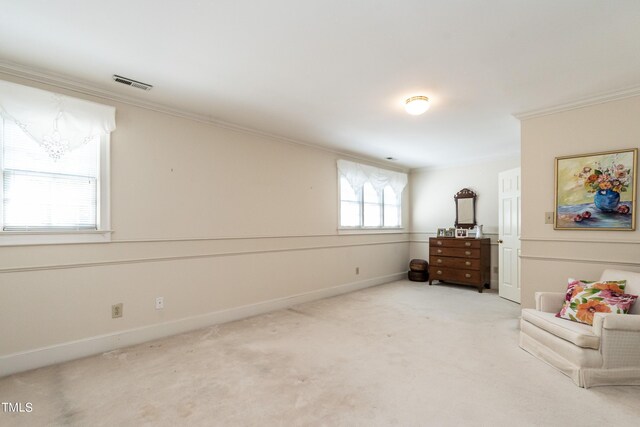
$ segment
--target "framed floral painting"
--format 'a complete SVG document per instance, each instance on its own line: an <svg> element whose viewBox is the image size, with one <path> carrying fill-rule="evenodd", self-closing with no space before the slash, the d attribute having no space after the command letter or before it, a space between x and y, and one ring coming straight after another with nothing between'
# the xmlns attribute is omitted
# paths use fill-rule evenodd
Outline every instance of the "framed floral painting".
<svg viewBox="0 0 640 427"><path fill-rule="evenodd" d="M554 229L567 230L622 230L631 231L635 230L637 149L624 150L560 157L555 158L555 212Z"/></svg>

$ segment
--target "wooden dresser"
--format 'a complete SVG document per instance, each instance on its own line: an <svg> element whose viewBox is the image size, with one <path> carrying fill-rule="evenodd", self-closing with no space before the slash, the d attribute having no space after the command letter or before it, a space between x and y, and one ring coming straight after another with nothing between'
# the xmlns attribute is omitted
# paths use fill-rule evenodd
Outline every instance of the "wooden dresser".
<svg viewBox="0 0 640 427"><path fill-rule="evenodd" d="M484 287L490 287L490 239L454 238L448 237L446 238L429 238L429 286L435 280L477 287L479 292L482 292Z"/></svg>

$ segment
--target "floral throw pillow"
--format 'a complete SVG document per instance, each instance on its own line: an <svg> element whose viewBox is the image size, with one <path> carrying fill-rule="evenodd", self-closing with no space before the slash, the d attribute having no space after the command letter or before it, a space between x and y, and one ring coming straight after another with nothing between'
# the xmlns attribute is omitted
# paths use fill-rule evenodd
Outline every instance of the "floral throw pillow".
<svg viewBox="0 0 640 427"><path fill-rule="evenodd" d="M561 310L555 317L562 318L581 323L592 325L595 312L626 314L631 308L639 296L624 294L626 281L591 282L579 280L569 279L565 301Z"/></svg>
<svg viewBox="0 0 640 427"><path fill-rule="evenodd" d="M569 301L580 292L589 287L595 287L602 290L607 289L623 294L626 287L626 280L616 281L592 281L580 280L569 278L566 292L565 301Z"/></svg>

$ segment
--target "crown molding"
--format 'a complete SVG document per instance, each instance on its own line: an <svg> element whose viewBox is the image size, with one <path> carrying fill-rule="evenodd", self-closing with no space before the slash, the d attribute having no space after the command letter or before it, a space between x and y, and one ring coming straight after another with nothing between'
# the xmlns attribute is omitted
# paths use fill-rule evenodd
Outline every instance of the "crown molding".
<svg viewBox="0 0 640 427"><path fill-rule="evenodd" d="M630 87L613 91L603 92L589 97L583 98L570 102L557 105L513 114L514 117L521 121L566 111L623 99L640 95L640 85Z"/></svg>
<svg viewBox="0 0 640 427"><path fill-rule="evenodd" d="M519 163L521 158L520 154L520 150L515 153L497 153L485 156L481 156L463 161L454 161L439 165L421 167L411 169L410 173L413 175L422 173L447 170L452 169L460 169L458 168L469 166L469 167L496 161L511 161ZM513 167L519 167L518 165Z"/></svg>
<svg viewBox="0 0 640 427"><path fill-rule="evenodd" d="M382 161L353 153L330 148L320 144L308 142L273 134L256 129L212 118L212 117L173 107L164 104L145 101L135 97L115 93L95 86L88 82L50 71L22 65L0 59L0 73L60 88L90 96L117 102L202 123L212 126L298 146L304 146L316 150L351 159L362 161L389 169L407 173L410 169L397 165L391 165Z"/></svg>

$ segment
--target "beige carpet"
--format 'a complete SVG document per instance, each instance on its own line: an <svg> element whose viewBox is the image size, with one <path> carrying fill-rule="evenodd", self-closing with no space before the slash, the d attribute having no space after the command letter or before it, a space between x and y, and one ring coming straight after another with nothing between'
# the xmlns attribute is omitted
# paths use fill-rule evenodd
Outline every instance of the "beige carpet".
<svg viewBox="0 0 640 427"><path fill-rule="evenodd" d="M517 347L519 306L488 292L480 294L471 288L402 281L247 319L59 365L0 379L1 401L33 402L32 414L0 414L0 425L72 425L85 426L112 425L317 426L539 426L576 425L581 427L601 425L637 426L640 421L640 387L600 387L587 390L577 388L569 379Z"/></svg>

